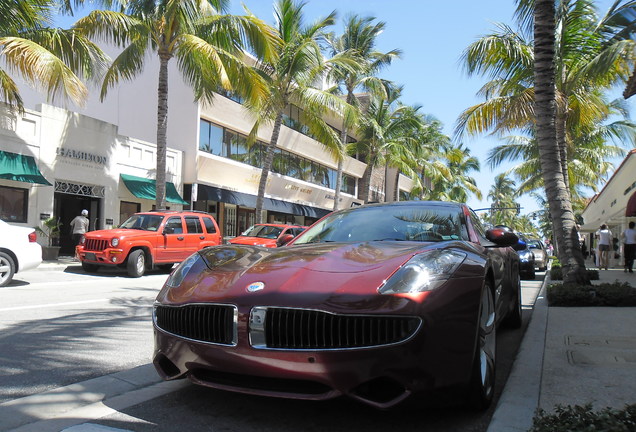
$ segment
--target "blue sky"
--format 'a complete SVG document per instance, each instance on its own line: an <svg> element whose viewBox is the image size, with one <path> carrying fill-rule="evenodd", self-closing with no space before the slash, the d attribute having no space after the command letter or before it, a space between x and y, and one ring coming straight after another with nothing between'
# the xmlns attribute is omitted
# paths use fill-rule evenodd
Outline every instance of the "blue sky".
<svg viewBox="0 0 636 432"><path fill-rule="evenodd" d="M387 23L385 32L378 38L378 50L383 51L399 48L403 53L402 58L396 61L382 73L383 77L404 85L403 103L422 106L421 111L434 116L444 124L444 132L451 136L458 116L463 110L479 102L476 93L485 82L485 78L477 77L468 78L461 68L460 57L466 47L480 37L493 31L497 21L513 25L514 0L459 0L453 1L421 0L307 0L305 16L311 21L337 10L339 24L347 14L353 13L363 16L372 16ZM484 196L482 202L472 197L468 203L475 209L489 206L486 197L495 176L513 165L507 164L491 170L486 162L487 151L498 143L497 139L490 137L463 138L463 141L480 160L481 172L472 174ZM232 4L232 13L241 14L243 3L256 15L269 23L273 23L273 4L271 0L245 0L241 2L235 0ZM519 201L523 208L522 213L528 213L539 208L531 197L522 197ZM599 11L605 12L614 0L598 0ZM334 31L339 32L342 26L334 26Z"/></svg>

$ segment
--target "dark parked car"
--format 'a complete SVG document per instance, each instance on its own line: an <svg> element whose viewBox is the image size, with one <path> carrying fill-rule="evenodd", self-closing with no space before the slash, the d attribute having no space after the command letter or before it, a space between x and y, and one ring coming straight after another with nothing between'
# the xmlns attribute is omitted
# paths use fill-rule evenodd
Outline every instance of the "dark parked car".
<svg viewBox="0 0 636 432"><path fill-rule="evenodd" d="M235 392L296 399L323 400L344 395L378 408L390 408L414 394L437 395L437 390L453 390L470 405L484 410L492 401L496 363L496 328L504 321L515 328L521 325L519 257L510 246L517 243L516 235L501 229L484 230L475 214L464 204L433 202L402 202L361 206L335 212L324 217L282 249L243 245L226 245L207 248L190 256L174 270L156 299L153 314L155 341L153 361L160 376L167 380L186 378L197 384Z"/></svg>
<svg viewBox="0 0 636 432"><path fill-rule="evenodd" d="M535 258L532 250L530 249L529 242L526 237L518 234L519 240L518 244L512 247L517 251L520 259L520 274L523 279L527 279L531 280L535 279Z"/></svg>

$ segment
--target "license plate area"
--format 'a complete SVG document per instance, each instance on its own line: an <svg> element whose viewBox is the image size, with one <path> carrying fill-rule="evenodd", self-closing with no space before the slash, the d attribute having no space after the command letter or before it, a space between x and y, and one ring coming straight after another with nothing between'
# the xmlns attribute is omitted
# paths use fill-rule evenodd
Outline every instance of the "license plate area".
<svg viewBox="0 0 636 432"><path fill-rule="evenodd" d="M86 260L97 261L96 255L95 254L90 252L86 252L85 254L85 258Z"/></svg>

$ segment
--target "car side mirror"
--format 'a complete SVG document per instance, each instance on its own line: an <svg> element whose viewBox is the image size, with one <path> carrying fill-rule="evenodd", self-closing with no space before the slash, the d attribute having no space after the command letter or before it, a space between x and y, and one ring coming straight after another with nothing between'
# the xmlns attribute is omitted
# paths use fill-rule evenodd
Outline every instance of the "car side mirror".
<svg viewBox="0 0 636 432"><path fill-rule="evenodd" d="M277 246L282 246L290 242L294 237L292 234L283 234L277 241Z"/></svg>
<svg viewBox="0 0 636 432"><path fill-rule="evenodd" d="M489 229L486 233L486 238L500 247L504 247L511 246L513 247L519 243L519 237L513 233L503 229L499 228Z"/></svg>
<svg viewBox="0 0 636 432"><path fill-rule="evenodd" d="M164 228L163 233L165 235L170 234L174 234L175 229L174 228L174 227L169 226Z"/></svg>

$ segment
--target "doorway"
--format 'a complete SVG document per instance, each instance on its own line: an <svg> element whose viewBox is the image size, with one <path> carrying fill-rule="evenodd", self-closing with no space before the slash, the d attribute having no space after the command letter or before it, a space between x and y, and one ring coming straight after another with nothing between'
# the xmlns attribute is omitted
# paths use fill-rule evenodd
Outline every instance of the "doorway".
<svg viewBox="0 0 636 432"><path fill-rule="evenodd" d="M72 238L72 234L69 223L85 209L89 211L89 231L103 228L99 218L101 210L101 199L94 197L76 195L56 192L54 195L54 215L59 221L61 225L59 242L60 250L60 255L67 255L73 256L75 247Z"/></svg>

